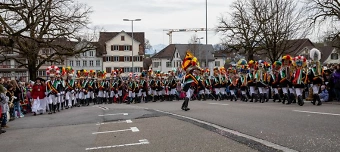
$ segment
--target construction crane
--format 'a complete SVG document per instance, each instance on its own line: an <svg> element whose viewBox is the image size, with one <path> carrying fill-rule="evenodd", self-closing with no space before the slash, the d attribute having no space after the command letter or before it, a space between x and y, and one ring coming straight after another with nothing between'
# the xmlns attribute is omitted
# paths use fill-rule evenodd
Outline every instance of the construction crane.
<svg viewBox="0 0 340 152"><path fill-rule="evenodd" d="M202 31L206 31L206 28L190 28L188 29L165 29L162 31L167 31L167 33L165 34L169 35L169 44L172 44L172 33L175 32L190 32L194 31L195 32ZM209 28L208 27L207 31L214 31L217 29Z"/></svg>

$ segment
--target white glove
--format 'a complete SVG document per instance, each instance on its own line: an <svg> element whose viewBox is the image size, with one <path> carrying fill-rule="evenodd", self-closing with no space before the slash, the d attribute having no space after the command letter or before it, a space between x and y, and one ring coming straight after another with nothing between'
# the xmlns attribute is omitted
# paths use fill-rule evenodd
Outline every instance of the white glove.
<svg viewBox="0 0 340 152"><path fill-rule="evenodd" d="M74 93L74 90L72 90L71 93Z"/></svg>
<svg viewBox="0 0 340 152"><path fill-rule="evenodd" d="M18 97L14 96L11 98L18 99L16 98Z"/></svg>
<svg viewBox="0 0 340 152"><path fill-rule="evenodd" d="M60 93L56 94L59 96L60 96Z"/></svg>

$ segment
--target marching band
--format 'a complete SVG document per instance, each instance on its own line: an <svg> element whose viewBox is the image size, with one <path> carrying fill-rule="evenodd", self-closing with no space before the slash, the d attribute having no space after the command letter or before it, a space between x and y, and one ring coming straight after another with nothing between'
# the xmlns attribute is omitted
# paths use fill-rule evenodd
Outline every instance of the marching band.
<svg viewBox="0 0 340 152"><path fill-rule="evenodd" d="M244 102L258 102L263 103L272 98L274 102L278 101L284 104L291 104L296 102L303 107L306 87L311 85L313 96L312 104L322 105L318 95L320 87L324 82L323 70L319 61L321 54L319 50L313 49L310 54L311 61L309 64L306 57L302 56L291 57L290 55L285 55L279 60L271 64L262 60L257 61L241 59L237 63L226 70L224 67L214 67L212 77L209 69L202 69L194 56L188 51L181 67L186 74L182 79L176 76L177 71L175 69L166 73L150 69L147 71L142 71L140 75L131 73L127 76L123 76L122 69L117 69L110 72L110 77L107 77L106 71L82 70L76 71L76 76L72 67L63 67L51 66L46 70L49 77L45 84L42 84L42 79L38 78L32 92L34 99L33 109L34 115L44 113L46 108L50 115L64 109L82 106L89 106L90 103L97 104L101 104L124 103L128 104L133 103L165 101L170 101L184 99L182 106L182 110L189 111L188 104L191 99L205 100L209 99L216 100L223 100L228 99L235 102L239 99ZM185 94L181 97L181 92L178 92L178 83L182 84L182 90ZM46 103L43 102L44 94ZM39 105L35 102L41 102Z"/></svg>

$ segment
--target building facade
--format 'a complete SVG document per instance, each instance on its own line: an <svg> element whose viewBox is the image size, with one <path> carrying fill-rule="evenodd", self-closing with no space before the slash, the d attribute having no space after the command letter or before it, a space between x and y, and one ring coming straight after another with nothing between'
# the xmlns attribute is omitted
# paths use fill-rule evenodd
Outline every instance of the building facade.
<svg viewBox="0 0 340 152"><path fill-rule="evenodd" d="M152 67L153 71L157 70L161 71L166 72L170 71L174 69L180 69L187 50L191 51L195 57L197 57L201 67L206 68L213 69L215 63L214 58L213 52L214 52L212 45L192 44L171 44L156 54L151 58L152 62ZM206 64L206 59L208 62L208 64Z"/></svg>
<svg viewBox="0 0 340 152"><path fill-rule="evenodd" d="M65 61L65 65L68 66L72 67L74 71L83 70L81 69L89 70L93 70L97 71L99 70L103 70L103 59L101 55L99 54L98 53L96 48L89 50L80 54L74 55L76 56L68 57Z"/></svg>
<svg viewBox="0 0 340 152"><path fill-rule="evenodd" d="M103 47L103 58L102 56L103 64L103 69L109 73L113 70L120 69L125 73L133 72L138 73L143 70L143 63L145 48L144 44L145 40L144 36L144 32L139 32L133 33L134 37L132 40L132 33L123 31L119 32L100 32L99 44ZM131 45L133 41L133 46Z"/></svg>

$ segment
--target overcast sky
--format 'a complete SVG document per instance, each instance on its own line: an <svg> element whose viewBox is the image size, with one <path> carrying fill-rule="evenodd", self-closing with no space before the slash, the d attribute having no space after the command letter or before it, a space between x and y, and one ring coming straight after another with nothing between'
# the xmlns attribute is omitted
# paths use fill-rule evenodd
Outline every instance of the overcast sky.
<svg viewBox="0 0 340 152"><path fill-rule="evenodd" d="M103 27L107 31L117 32L123 30L129 32L131 31L131 22L124 22L122 18L133 19L140 18L142 21L134 23L134 31L145 32L145 35L152 45L163 44L169 44L169 38L163 30L164 29L200 28L205 26L205 0L77 0L80 2L92 7L93 13L91 16L92 25ZM218 18L227 13L229 9L229 7L233 0L208 0L208 28L215 28L218 24ZM177 32L173 34L173 43L188 43L191 36L195 34L195 32ZM208 32L208 43L215 44L220 42L220 36L213 31ZM197 35L205 38L205 32L197 32ZM205 43L205 39L200 42Z"/></svg>

